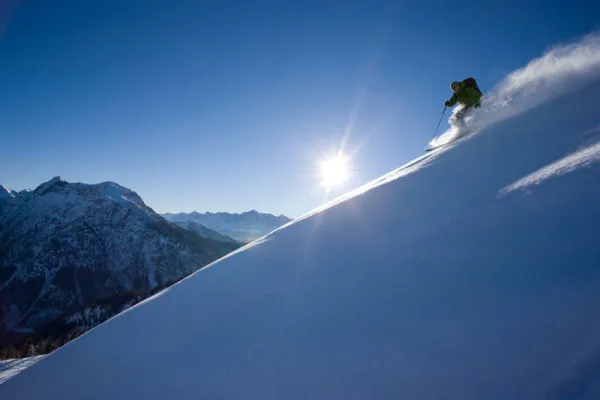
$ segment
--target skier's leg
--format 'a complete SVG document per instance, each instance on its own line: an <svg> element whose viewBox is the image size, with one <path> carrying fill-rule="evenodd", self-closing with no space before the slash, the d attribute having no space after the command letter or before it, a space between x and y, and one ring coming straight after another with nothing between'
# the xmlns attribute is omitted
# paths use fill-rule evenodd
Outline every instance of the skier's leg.
<svg viewBox="0 0 600 400"><path fill-rule="evenodd" d="M472 106L466 106L456 114L456 126L459 128L466 128L465 118L472 110Z"/></svg>

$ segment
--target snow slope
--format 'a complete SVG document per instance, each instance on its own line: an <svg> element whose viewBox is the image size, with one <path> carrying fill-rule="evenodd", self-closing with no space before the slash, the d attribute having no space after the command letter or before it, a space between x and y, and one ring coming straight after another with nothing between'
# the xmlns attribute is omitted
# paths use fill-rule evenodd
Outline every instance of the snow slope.
<svg viewBox="0 0 600 400"><path fill-rule="evenodd" d="M35 363L46 356L34 356L21 359L0 360L0 386L6 381L19 373L23 370L29 367Z"/></svg>
<svg viewBox="0 0 600 400"><path fill-rule="evenodd" d="M0 387L0 397L15 399L146 399L249 398L272 399L600 399L600 164L596 145L600 142L600 83L597 65L582 76L579 85L506 119L500 118L464 140L428 154L299 219L205 269L104 324L47 357ZM559 70L556 78L568 76L569 71Z"/></svg>

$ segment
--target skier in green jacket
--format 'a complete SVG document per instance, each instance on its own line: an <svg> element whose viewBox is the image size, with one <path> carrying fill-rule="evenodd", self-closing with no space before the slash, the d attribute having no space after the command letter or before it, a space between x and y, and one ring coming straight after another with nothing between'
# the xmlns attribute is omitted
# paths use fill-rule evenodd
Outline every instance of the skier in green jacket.
<svg viewBox="0 0 600 400"><path fill-rule="evenodd" d="M454 93L450 100L446 101L445 104L448 108L454 106L457 102L461 104L466 108L474 107L477 108L480 106L480 102L482 95L475 83L474 86L467 86L465 82L453 81L451 84L451 88Z"/></svg>
<svg viewBox="0 0 600 400"><path fill-rule="evenodd" d="M463 105L463 109L459 111L455 114L456 121L461 121L461 125L464 125L463 118L467 112L471 110L471 108L476 108L480 107L480 102L482 94L474 78L469 78L462 81L453 81L450 86L454 93L450 100L445 102L446 107L453 107L457 102Z"/></svg>

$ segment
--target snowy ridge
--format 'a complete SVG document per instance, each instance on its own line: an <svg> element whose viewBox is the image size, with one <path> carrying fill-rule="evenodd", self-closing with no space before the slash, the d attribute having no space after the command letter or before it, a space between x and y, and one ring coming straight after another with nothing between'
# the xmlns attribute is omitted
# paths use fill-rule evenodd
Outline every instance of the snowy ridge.
<svg viewBox="0 0 600 400"><path fill-rule="evenodd" d="M599 125L600 80L595 69L588 71L589 79L566 100L559 97L491 125L463 141L432 152L296 220L189 277L168 290L101 325L0 386L0 396L13 399L129 399L196 398L325 399L565 399L594 400L600 398L600 250L596 226L600 226L600 169L591 133ZM533 184L513 186L529 176L540 176Z"/></svg>
<svg viewBox="0 0 600 400"><path fill-rule="evenodd" d="M5 187L1 185L0 186L0 201L5 200L11 199L15 197L15 195L12 190L8 189Z"/></svg>
<svg viewBox="0 0 600 400"><path fill-rule="evenodd" d="M64 207L66 204L74 202L79 193L83 193L88 196L96 196L104 200L109 200L132 209L145 213L149 217L156 218L154 211L147 206L138 194L131 190L112 182L105 182L98 184L68 183L60 177L55 177L50 180L40 185L33 191L24 192L21 194L26 200L27 196L45 195L43 201L38 200L40 208L33 211L44 212L44 207L57 208ZM78 205L82 209L83 205Z"/></svg>

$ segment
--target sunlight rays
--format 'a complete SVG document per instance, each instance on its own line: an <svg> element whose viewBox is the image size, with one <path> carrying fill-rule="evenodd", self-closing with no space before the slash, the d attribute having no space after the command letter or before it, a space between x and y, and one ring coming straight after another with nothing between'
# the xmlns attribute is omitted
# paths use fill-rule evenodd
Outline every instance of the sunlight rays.
<svg viewBox="0 0 600 400"><path fill-rule="evenodd" d="M329 190L334 186L338 186L347 182L350 178L350 172L348 163L349 161L349 157L345 156L341 150L333 156L328 157L320 161L319 169L321 180L321 185L325 187Z"/></svg>

